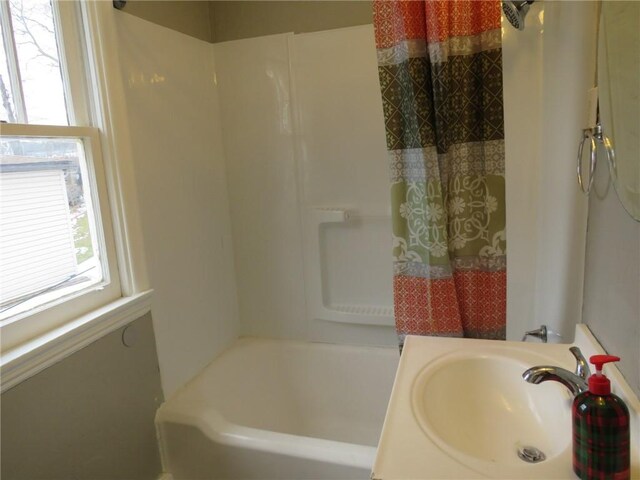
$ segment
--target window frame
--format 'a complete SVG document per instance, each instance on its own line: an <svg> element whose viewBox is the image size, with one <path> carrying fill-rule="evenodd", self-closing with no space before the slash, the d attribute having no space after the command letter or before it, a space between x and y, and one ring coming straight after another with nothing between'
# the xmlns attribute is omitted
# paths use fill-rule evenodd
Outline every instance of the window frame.
<svg viewBox="0 0 640 480"><path fill-rule="evenodd" d="M111 2L94 1L80 2L57 1L53 0L54 22L58 30L60 59L66 86L70 85L74 93L66 97L70 120L80 126L53 126L3 123L0 134L8 136L75 137L83 142L95 190L92 196L98 230L103 232L105 275L109 277L110 284L90 287L73 295L16 316L0 327L0 347L3 357L15 358L15 352L39 338L53 337L58 331L67 336L69 325L97 321L98 313L109 309L111 304L121 312L129 299L136 312L140 314L140 297L149 298L148 284L135 187L126 115L122 106L109 100L123 96L117 53L114 49L115 31ZM81 55L85 63L81 68L79 62L71 61ZM87 45L85 50L79 48L80 41Z"/></svg>
<svg viewBox="0 0 640 480"><path fill-rule="evenodd" d="M104 173L104 166L100 144L100 135L98 129L93 127L59 126L15 124L2 124L2 136L29 138L76 138L82 142L85 152L89 181L88 192L91 196L95 219L101 261L105 278L99 283L69 294L25 312L17 314L5 320L0 328L2 335L1 344L3 350L12 348L43 332L64 324L72 318L88 312L122 296L116 259L116 251L106 179Z"/></svg>

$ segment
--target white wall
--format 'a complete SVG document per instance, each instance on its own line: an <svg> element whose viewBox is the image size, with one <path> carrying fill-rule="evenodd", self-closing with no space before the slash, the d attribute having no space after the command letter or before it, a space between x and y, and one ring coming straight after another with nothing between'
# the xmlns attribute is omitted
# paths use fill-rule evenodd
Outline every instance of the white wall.
<svg viewBox="0 0 640 480"><path fill-rule="evenodd" d="M579 192L575 176L577 145L585 123L587 91L594 83L596 2L535 2L527 15L525 31L518 31L503 21L503 54L504 76L508 264L507 339L519 340L525 331L544 324L563 337L563 341L572 341L575 324L581 321L582 295L585 247L587 201Z"/></svg>
<svg viewBox="0 0 640 480"><path fill-rule="evenodd" d="M373 28L371 24L289 36L289 42L295 124L295 148L299 174L300 202L303 231L305 284L309 338L316 341L347 343L396 344L393 314L390 196L389 191L389 170ZM330 210L345 210L349 216L343 221Z"/></svg>
<svg viewBox="0 0 640 480"><path fill-rule="evenodd" d="M152 309L164 392L167 396L195 374L238 335L237 308L233 252L225 176L224 153L222 147L211 44L116 11L118 44L128 117L145 249L151 286L155 291Z"/></svg>
<svg viewBox="0 0 640 480"><path fill-rule="evenodd" d="M576 168L577 142L587 122L587 91L594 86L596 49L595 39L597 2L550 2L545 5L543 106L544 112L541 142L543 165L540 172L540 211L546 213L538 218L538 245L536 297L536 316L539 323L546 322L557 330L568 342L573 339L574 326L581 321L586 236L587 200L579 191L575 174Z"/></svg>
<svg viewBox="0 0 640 480"><path fill-rule="evenodd" d="M220 94L221 114L226 155L230 205L236 261L240 324L242 334L284 338L306 338L302 245L298 203L297 170L293 149L293 123L291 105L287 35L283 34L219 44L215 44L216 74Z"/></svg>
<svg viewBox="0 0 640 480"><path fill-rule="evenodd" d="M365 311L367 306L391 308L391 244L388 205L389 201L388 174L373 32L371 25L298 35L284 34L220 43L214 47L219 88L237 272L241 334L345 343L394 344L393 319L369 314L350 316L366 325L335 321L349 316L333 312L331 318L315 315L310 302L326 302L331 308L336 303ZM348 209L352 215L350 222L328 224L309 232L309 221L315 207ZM322 268L313 270L309 266L321 257ZM348 278L347 285L336 280Z"/></svg>
<svg viewBox="0 0 640 480"><path fill-rule="evenodd" d="M543 114L542 93L543 26L541 14L543 10L542 2L535 2L526 19L526 28L522 31L515 30L503 17L503 80L505 143L507 266L507 337L512 340L519 340L525 331L536 327L535 306L537 242L537 222L539 206L539 173L541 162L541 131Z"/></svg>

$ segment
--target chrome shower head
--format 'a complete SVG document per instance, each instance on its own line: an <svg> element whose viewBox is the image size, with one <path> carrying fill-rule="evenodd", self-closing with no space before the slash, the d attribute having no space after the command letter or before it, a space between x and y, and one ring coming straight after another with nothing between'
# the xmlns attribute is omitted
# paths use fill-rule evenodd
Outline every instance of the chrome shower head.
<svg viewBox="0 0 640 480"><path fill-rule="evenodd" d="M502 3L502 8L505 16L513 26L519 30L523 30L525 25L525 17L529 10L530 6L535 0L504 0Z"/></svg>

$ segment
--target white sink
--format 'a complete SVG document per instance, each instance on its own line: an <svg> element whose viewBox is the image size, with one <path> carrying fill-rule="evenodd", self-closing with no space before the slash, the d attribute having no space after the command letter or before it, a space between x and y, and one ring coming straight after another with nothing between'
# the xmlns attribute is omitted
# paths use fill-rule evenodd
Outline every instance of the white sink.
<svg viewBox="0 0 640 480"><path fill-rule="evenodd" d="M534 447L545 455L547 461L557 456L570 446L570 410L565 407L570 401L570 395L558 388L548 389L526 383L522 378L522 372L531 365L518 360L492 353L486 347L476 352L448 355L426 366L418 375L412 388L411 400L413 412L419 425L430 438L462 463L477 467L477 462L485 462L523 467L523 460L517 455L523 448Z"/></svg>
<svg viewBox="0 0 640 480"><path fill-rule="evenodd" d="M569 350L570 345L509 342L411 336L406 339L378 448L371 478L375 480L426 479L472 479L487 478L520 479L576 479L572 469L571 422L571 404L573 397L564 385L551 381L535 385L527 383L521 376L525 370L536 365L554 365L573 371L576 362ZM640 478L640 403L617 369L608 367L607 374L612 382L612 391L624 399L631 413L631 478ZM586 358L603 351L584 326L579 326L576 332L576 344ZM535 454L524 460L517 452L526 450Z"/></svg>

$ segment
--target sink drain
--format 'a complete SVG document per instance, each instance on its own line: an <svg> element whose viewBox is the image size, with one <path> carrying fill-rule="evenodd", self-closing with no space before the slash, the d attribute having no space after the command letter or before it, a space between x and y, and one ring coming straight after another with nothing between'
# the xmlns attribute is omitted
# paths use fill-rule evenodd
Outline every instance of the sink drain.
<svg viewBox="0 0 640 480"><path fill-rule="evenodd" d="M545 454L540 450L534 447L530 446L524 446L518 449L518 455L520 459L528 463L538 463L544 461L546 458Z"/></svg>

